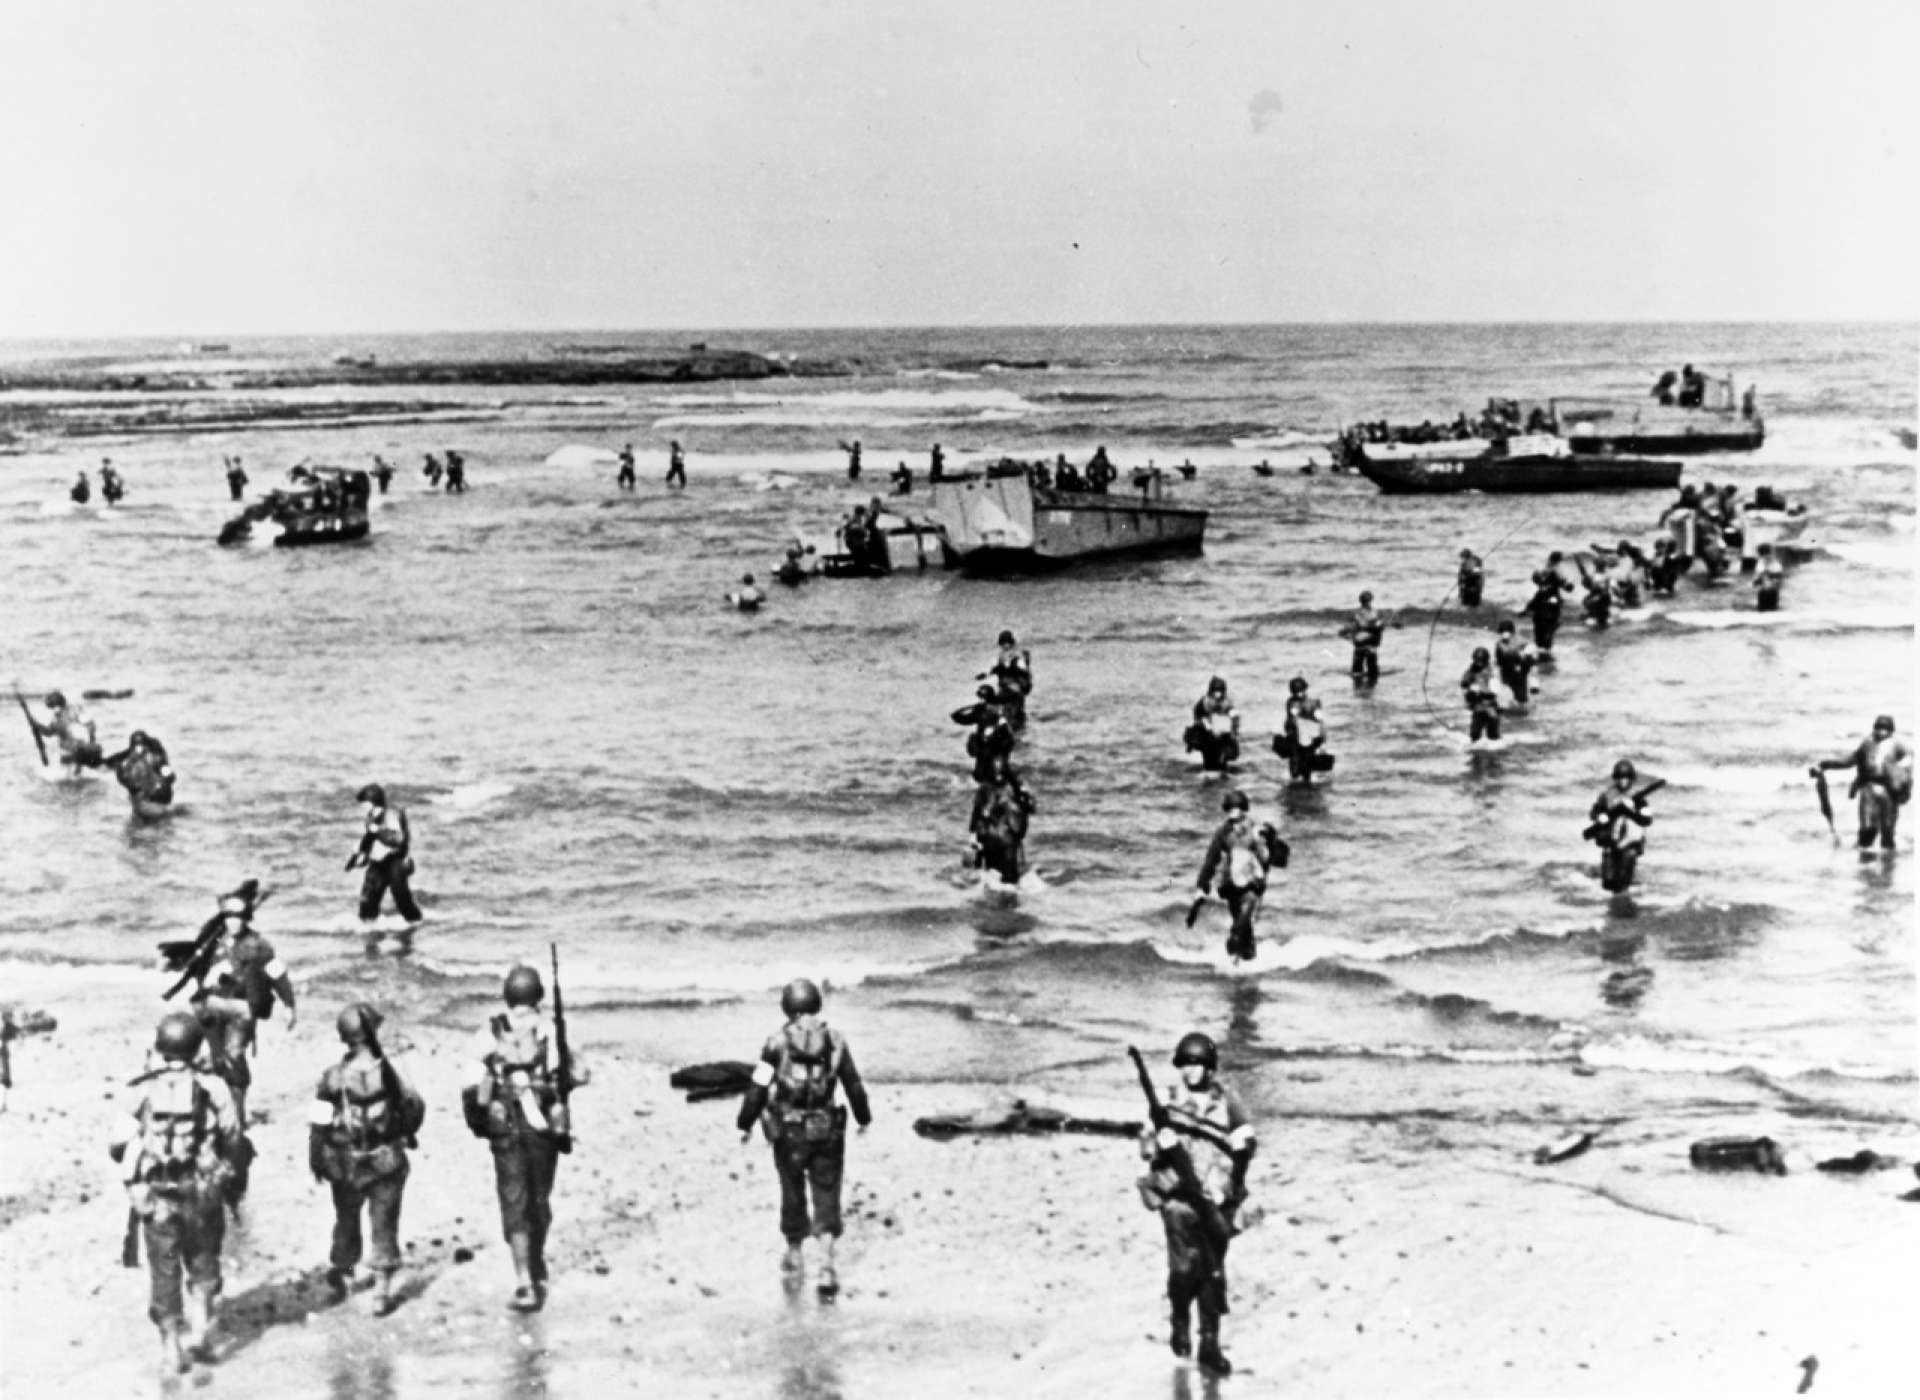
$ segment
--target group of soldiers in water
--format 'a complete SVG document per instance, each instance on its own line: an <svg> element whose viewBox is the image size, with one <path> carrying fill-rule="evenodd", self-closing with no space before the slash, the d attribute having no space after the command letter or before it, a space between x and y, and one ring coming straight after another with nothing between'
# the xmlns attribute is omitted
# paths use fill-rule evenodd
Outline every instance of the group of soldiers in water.
<svg viewBox="0 0 1920 1400"><path fill-rule="evenodd" d="M126 494L125 482L109 458L103 458L99 471L102 500L109 506L117 504ZM92 489L88 473L84 469L78 472L76 480L69 491L69 497L75 504L86 505L91 501Z"/></svg>

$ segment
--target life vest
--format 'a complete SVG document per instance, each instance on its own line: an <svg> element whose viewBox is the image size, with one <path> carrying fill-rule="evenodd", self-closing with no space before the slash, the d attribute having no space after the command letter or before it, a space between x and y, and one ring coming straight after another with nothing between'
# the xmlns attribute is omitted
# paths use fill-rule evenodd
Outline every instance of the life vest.
<svg viewBox="0 0 1920 1400"><path fill-rule="evenodd" d="M137 1155L130 1179L155 1186L178 1183L219 1170L222 1164L214 1131L214 1107L211 1092L188 1065L171 1065L155 1074L137 1112Z"/></svg>
<svg viewBox="0 0 1920 1400"><path fill-rule="evenodd" d="M369 859L376 862L389 858L406 847L408 840L398 814L398 809L390 805L381 808L377 813L369 813L365 825L365 834L374 838L373 848L369 853Z"/></svg>
<svg viewBox="0 0 1920 1400"><path fill-rule="evenodd" d="M781 1048L771 1091L772 1105L781 1112L808 1112L826 1108L831 1105L844 1053L844 1045L825 1023L812 1016L803 1016L786 1026L781 1034Z"/></svg>
<svg viewBox="0 0 1920 1400"><path fill-rule="evenodd" d="M1261 857L1257 833L1250 829L1245 834L1236 836L1228 851L1226 865L1228 882L1237 887L1248 888L1265 880L1268 867Z"/></svg>

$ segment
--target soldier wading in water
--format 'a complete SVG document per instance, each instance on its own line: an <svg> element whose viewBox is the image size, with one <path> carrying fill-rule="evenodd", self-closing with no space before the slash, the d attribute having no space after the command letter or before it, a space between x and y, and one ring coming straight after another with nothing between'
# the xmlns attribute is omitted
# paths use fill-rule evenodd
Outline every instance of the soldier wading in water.
<svg viewBox="0 0 1920 1400"><path fill-rule="evenodd" d="M1212 1039L1196 1030L1181 1039L1171 1060L1181 1078L1168 1086L1140 1145L1150 1171L1137 1182L1144 1204L1163 1218L1168 1252L1168 1294L1171 1318L1170 1349L1178 1358L1193 1355L1189 1313L1196 1302L1200 1311L1198 1365L1216 1374L1227 1375L1233 1370L1219 1343L1220 1318L1229 1311L1224 1266L1228 1243L1243 1225L1237 1220L1246 1201L1246 1174L1257 1145L1254 1129L1238 1096L1217 1079L1218 1051Z"/></svg>
<svg viewBox="0 0 1920 1400"><path fill-rule="evenodd" d="M225 1082L193 1065L204 1041L201 1026L192 1015L176 1011L161 1018L153 1045L160 1062L132 1081L125 1111L109 1143L110 1156L122 1165L132 1215L124 1261L137 1268L137 1248L143 1240L148 1259L151 1285L149 1316L159 1330L163 1367L184 1373L194 1360L209 1360L213 1305L222 1290L221 1261L229 1164L241 1141L240 1126Z"/></svg>
<svg viewBox="0 0 1920 1400"><path fill-rule="evenodd" d="M552 1218L550 1202L559 1155L572 1149L570 1114L566 1099L572 1089L588 1083L588 1075L573 1061L563 1038L539 1009L546 990L537 970L521 965L507 973L502 994L506 1007L476 1036L473 1067L463 1094L463 1110L470 1131L490 1142L503 1230L512 1258L516 1283L511 1306L522 1311L536 1311L544 1302L548 1275L545 1249Z"/></svg>
<svg viewBox="0 0 1920 1400"><path fill-rule="evenodd" d="M804 1269L804 1242L810 1233L820 1240L823 1254L816 1287L822 1298L834 1298L838 1290L834 1245L842 1232L841 1209L847 1110L833 1103L837 1087L843 1088L861 1131L872 1122L868 1098L845 1038L821 1021L822 997L817 985L801 978L784 988L780 1002L788 1023L766 1041L737 1121L743 1144L758 1118L772 1147L781 1186L781 1231L787 1244L782 1270L795 1281ZM809 1188L813 1197L811 1219L808 1207Z"/></svg>

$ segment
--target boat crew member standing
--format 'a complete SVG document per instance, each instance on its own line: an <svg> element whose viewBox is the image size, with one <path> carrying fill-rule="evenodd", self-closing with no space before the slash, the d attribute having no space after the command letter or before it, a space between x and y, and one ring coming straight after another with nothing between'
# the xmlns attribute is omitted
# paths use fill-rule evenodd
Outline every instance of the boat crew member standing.
<svg viewBox="0 0 1920 1400"><path fill-rule="evenodd" d="M503 1231L511 1253L516 1283L511 1305L521 1311L534 1311L544 1304L548 1275L546 1244L552 1221L551 1199L559 1155L572 1148L568 1095L590 1079L539 1007L546 992L538 971L522 964L508 972L501 991L506 1010L494 1016L474 1041L474 1062L463 1090L463 1109L469 1129L489 1141Z"/></svg>
<svg viewBox="0 0 1920 1400"><path fill-rule="evenodd" d="M91 496L91 487L87 473L84 469L79 472L75 483L69 492L70 498L74 503L83 505L89 503Z"/></svg>
<svg viewBox="0 0 1920 1400"><path fill-rule="evenodd" d="M1233 1370L1218 1341L1222 1316L1229 1311L1224 1261L1247 1197L1246 1174L1258 1145L1253 1125L1240 1098L1217 1077L1218 1050L1211 1038L1196 1030L1181 1039L1171 1060L1180 1077L1163 1091L1164 1126L1149 1125L1140 1143L1150 1171L1138 1183L1144 1205L1160 1214L1166 1234L1172 1353L1182 1358L1191 1354L1190 1311L1197 1302L1200 1320L1198 1365L1222 1376Z"/></svg>
<svg viewBox="0 0 1920 1400"><path fill-rule="evenodd" d="M330 1185L335 1215L327 1279L336 1300L347 1296L364 1249L360 1212L365 1208L372 1239L370 1267L378 1279L377 1311L384 1315L396 1304L392 1283L402 1263L398 1235L403 1191L409 1171L407 1152L424 1118L424 1102L407 1077L384 1053L377 1035L384 1018L370 1005L356 1002L341 1012L335 1027L346 1050L342 1059L321 1074L309 1115L309 1167L316 1180Z"/></svg>
<svg viewBox="0 0 1920 1400"><path fill-rule="evenodd" d="M379 917L384 896L391 891L395 908L410 925L424 918L409 888L414 866L410 853L410 828L404 808L389 804L382 784L372 783L359 789L354 800L366 804L363 835L358 847L345 866L348 870L365 867L359 905L359 918L368 925Z"/></svg>
<svg viewBox="0 0 1920 1400"><path fill-rule="evenodd" d="M1895 736L1895 724L1891 715L1881 715L1874 722L1872 732L1845 756L1820 761L1810 772L1817 777L1826 770L1854 768L1857 773L1849 795L1858 797L1858 849L1869 850L1877 840L1881 850L1893 851L1899 808L1909 800L1912 788L1912 752L1906 741Z"/></svg>
<svg viewBox="0 0 1920 1400"><path fill-rule="evenodd" d="M847 476L849 481L858 481L861 476L861 444L857 439L850 443L843 441L839 444L848 457Z"/></svg>
<svg viewBox="0 0 1920 1400"><path fill-rule="evenodd" d="M225 1084L193 1066L202 1042L201 1026L190 1014L175 1012L161 1018L153 1045L160 1062L135 1079L108 1147L113 1160L122 1164L132 1214L139 1222L150 1270L150 1317L160 1332L163 1365L178 1372L190 1369L191 1359L207 1359L213 1305L221 1290L221 1251L225 1229L224 1200L229 1158L241 1141L240 1128Z"/></svg>
<svg viewBox="0 0 1920 1400"><path fill-rule="evenodd" d="M819 1241L822 1257L817 1280L819 1296L830 1299L839 1291L834 1248L842 1232L841 1205L848 1107L862 1132L872 1120L867 1094L845 1037L821 1020L822 996L816 983L798 978L783 990L780 1004L787 1023L765 1042L736 1124L745 1144L757 1119L770 1144L781 1187L780 1229L787 1246L782 1268L792 1278L805 1269L804 1244L809 1235ZM847 1107L834 1103L838 1089L845 1091Z"/></svg>
<svg viewBox="0 0 1920 1400"><path fill-rule="evenodd" d="M1340 635L1350 640L1353 648L1350 669L1352 676L1362 684L1371 685L1377 682L1379 674L1378 652L1387 623L1372 610L1373 594L1368 590L1359 594L1359 608L1341 630Z"/></svg>
<svg viewBox="0 0 1920 1400"><path fill-rule="evenodd" d="M939 481L943 479L944 465L944 454L940 445L936 443L931 446L930 456L929 481Z"/></svg>

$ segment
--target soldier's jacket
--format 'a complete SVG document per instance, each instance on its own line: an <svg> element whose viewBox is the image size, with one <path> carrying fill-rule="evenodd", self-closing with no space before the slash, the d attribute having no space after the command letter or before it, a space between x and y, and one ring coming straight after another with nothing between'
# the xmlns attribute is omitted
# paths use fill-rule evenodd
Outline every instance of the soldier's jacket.
<svg viewBox="0 0 1920 1400"><path fill-rule="evenodd" d="M1185 1123L1209 1126L1235 1151L1246 1152L1257 1146L1253 1126L1239 1097L1216 1078L1205 1088L1193 1091L1181 1079L1164 1088L1162 1101L1175 1126ZM1224 1203L1230 1194L1234 1155L1202 1137L1178 1132L1179 1140L1186 1148L1201 1187L1215 1203ZM1170 1196L1177 1182L1170 1168L1155 1172L1155 1181ZM1143 1149L1151 1157L1155 1152L1150 1131Z"/></svg>
<svg viewBox="0 0 1920 1400"><path fill-rule="evenodd" d="M764 1045L736 1125L744 1133L765 1112L764 1128L770 1140L789 1135L814 1141L825 1140L844 1129L844 1111L834 1107L836 1091L844 1090L855 1120L863 1127L872 1121L867 1094L845 1038L815 1015L800 1015L776 1032Z"/></svg>
<svg viewBox="0 0 1920 1400"><path fill-rule="evenodd" d="M123 1177L136 1210L149 1215L160 1214L185 1199L204 1196L222 1187L241 1139L241 1129L228 1086L217 1076L185 1064L168 1062L130 1085L123 1111L110 1139L110 1151L121 1164Z"/></svg>
<svg viewBox="0 0 1920 1400"><path fill-rule="evenodd" d="M510 1007L494 1016L472 1041L473 1066L466 1081L489 1118L489 1136L501 1136L519 1132L565 1132L569 1125L559 1121L560 1095L558 1055L551 1020L536 1007ZM571 1088L583 1087L590 1079L584 1064L577 1053L572 1058Z"/></svg>

